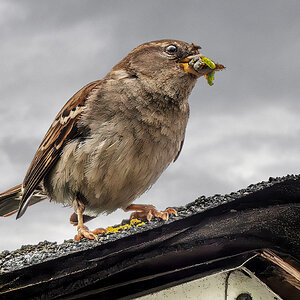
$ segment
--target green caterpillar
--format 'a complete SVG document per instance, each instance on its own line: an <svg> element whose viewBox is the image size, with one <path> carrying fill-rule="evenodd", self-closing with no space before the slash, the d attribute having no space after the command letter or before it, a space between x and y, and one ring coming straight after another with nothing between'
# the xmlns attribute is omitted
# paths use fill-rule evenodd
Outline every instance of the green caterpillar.
<svg viewBox="0 0 300 300"><path fill-rule="evenodd" d="M194 69L198 72L199 72L199 70L203 64L207 65L210 69L215 70L220 70L224 68L224 66L218 64L216 67L216 65L213 61L206 57L201 57L201 59L197 58L193 58L189 63L189 65L193 66ZM211 86L213 85L214 75L215 71L212 71L208 74L204 75L206 79L208 84Z"/></svg>
<svg viewBox="0 0 300 300"><path fill-rule="evenodd" d="M206 75L205 76L206 79L208 84L211 86L215 83L213 83L214 77L214 75L215 71L212 71L212 72Z"/></svg>
<svg viewBox="0 0 300 300"><path fill-rule="evenodd" d="M203 62L211 69L215 69L216 67L216 66L213 61L212 62L209 58L205 57L201 57L202 62Z"/></svg>
<svg viewBox="0 0 300 300"><path fill-rule="evenodd" d="M205 63L210 69L214 70L216 67L215 63L208 58L206 57L202 57L201 59L203 63ZM215 83L213 83L215 70L209 73L210 74L205 75L206 81L207 79L207 83L211 86Z"/></svg>

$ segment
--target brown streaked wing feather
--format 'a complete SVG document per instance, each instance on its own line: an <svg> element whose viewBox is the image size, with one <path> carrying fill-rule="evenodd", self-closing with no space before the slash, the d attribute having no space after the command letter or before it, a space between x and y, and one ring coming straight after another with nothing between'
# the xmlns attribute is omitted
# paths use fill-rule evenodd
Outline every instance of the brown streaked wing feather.
<svg viewBox="0 0 300 300"><path fill-rule="evenodd" d="M179 150L174 159L173 162L175 162L178 158L180 154L183 147L184 142L184 138L181 142Z"/></svg>
<svg viewBox="0 0 300 300"><path fill-rule="evenodd" d="M33 160L28 170L23 183L24 191L19 211L20 211L26 200L31 194L46 174L57 160L66 142L76 136L77 130L75 125L78 121L88 96L93 89L101 83L101 80L97 80L85 86L72 97L61 110L50 127L37 151Z"/></svg>

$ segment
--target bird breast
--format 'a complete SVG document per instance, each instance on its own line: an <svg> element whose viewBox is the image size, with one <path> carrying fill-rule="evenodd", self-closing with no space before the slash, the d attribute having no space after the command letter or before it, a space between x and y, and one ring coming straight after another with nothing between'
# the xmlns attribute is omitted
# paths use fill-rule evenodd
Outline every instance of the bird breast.
<svg viewBox="0 0 300 300"><path fill-rule="evenodd" d="M105 101L106 97L102 95L98 105L89 108L83 122L88 123L91 130L88 137L83 140L75 140L68 143L65 147L59 160L49 176L48 192L53 200L71 205L77 193L80 193L87 201L85 213L92 216L105 212L109 213L121 207L125 208L135 199L152 186L152 185L177 155L180 149L183 138L188 117L188 104L185 100L182 108L176 108L167 110L157 107L158 100L152 99L156 105L146 105L145 98L123 101L120 95L118 101ZM110 95L110 99L114 98Z"/></svg>

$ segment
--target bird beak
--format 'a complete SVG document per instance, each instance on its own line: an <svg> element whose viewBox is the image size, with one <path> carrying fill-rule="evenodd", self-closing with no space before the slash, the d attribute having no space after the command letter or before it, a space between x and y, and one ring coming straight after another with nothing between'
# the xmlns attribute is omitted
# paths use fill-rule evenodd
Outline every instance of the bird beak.
<svg viewBox="0 0 300 300"><path fill-rule="evenodd" d="M222 64L217 64L206 58L201 54L196 54L198 55L192 55L185 58L179 61L179 63L183 68L184 71L188 73L192 74L198 77L209 74L213 71L217 71L221 70L225 68ZM204 61L205 59L211 62L213 64L208 64Z"/></svg>

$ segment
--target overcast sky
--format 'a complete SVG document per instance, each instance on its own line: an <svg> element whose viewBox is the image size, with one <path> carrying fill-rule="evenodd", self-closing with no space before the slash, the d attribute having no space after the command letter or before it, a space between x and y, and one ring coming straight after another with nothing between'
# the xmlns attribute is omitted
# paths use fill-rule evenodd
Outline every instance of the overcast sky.
<svg viewBox="0 0 300 300"><path fill-rule="evenodd" d="M179 206L195 200L198 196L228 193L273 176L281 176L292 173L298 174L300 167L300 122L299 118L300 104L299 98L300 42L300 1L280 1L185 1L164 0L156 1L106 1L42 0L28 1L0 0L0 55L1 59L0 78L0 95L1 99L0 122L0 186L1 192L21 182L40 142L55 116L68 99L86 83L102 78L112 67L137 45L148 41L167 38L182 40L200 45L206 56L225 65L227 69L216 74L215 86L209 87L203 77L198 81L190 97L191 114L186 134L185 144L178 160L168 168L151 190L134 202L152 204L162 209L168 206ZM45 201L40 204L30 207L22 218L16 221L15 216L0 219L0 250L18 248L23 244L33 244L46 239L61 242L74 236L77 229L70 225L68 219L73 210ZM90 228L117 224L129 214L118 211L108 216L100 216L88 224Z"/></svg>

